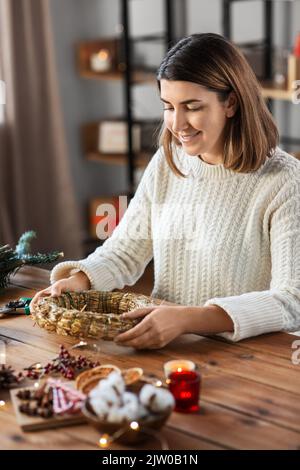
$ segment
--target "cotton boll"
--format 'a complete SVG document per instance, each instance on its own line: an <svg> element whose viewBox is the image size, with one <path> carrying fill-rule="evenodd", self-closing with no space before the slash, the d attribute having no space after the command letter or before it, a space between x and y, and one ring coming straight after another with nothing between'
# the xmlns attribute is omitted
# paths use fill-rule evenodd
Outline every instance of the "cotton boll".
<svg viewBox="0 0 300 470"><path fill-rule="evenodd" d="M126 419L127 421L131 421L139 419L138 418L139 405L137 401L136 402L132 401L133 402L129 402L123 406L120 410L122 414Z"/></svg>
<svg viewBox="0 0 300 470"><path fill-rule="evenodd" d="M108 383L106 379L101 379L103 380L99 380L99 381L95 387L89 392L89 395L90 397L97 396L100 394L102 389L106 389Z"/></svg>
<svg viewBox="0 0 300 470"><path fill-rule="evenodd" d="M105 381L106 382L102 381L101 382L98 387L98 393L104 400L112 405L117 406L121 406L122 396L116 388L109 383Z"/></svg>
<svg viewBox="0 0 300 470"><path fill-rule="evenodd" d="M168 390L161 388L155 387L149 384L145 384L142 389L139 396L140 402L152 412L157 413L163 412L170 408L174 408L175 401L172 395Z"/></svg>
<svg viewBox="0 0 300 470"><path fill-rule="evenodd" d="M110 409L106 402L100 397L95 397L90 399L90 403L92 407L92 408L96 414L98 416L102 419L108 415Z"/></svg>
<svg viewBox="0 0 300 470"><path fill-rule="evenodd" d="M153 385L147 384L143 386L140 392L139 397L140 402L145 406L148 406L151 399L152 401L154 396L155 397L157 389Z"/></svg>
<svg viewBox="0 0 300 470"><path fill-rule="evenodd" d="M107 403L111 406L120 406L122 403L122 394L121 394L112 386L108 383L106 381L102 380L97 386L90 391L89 396L90 399L99 398Z"/></svg>
<svg viewBox="0 0 300 470"><path fill-rule="evenodd" d="M149 411L145 406L140 403L139 402L138 411L138 416L137 418L138 420L147 418L149 415Z"/></svg>
<svg viewBox="0 0 300 470"><path fill-rule="evenodd" d="M93 398L97 398L100 394L101 396L101 390L99 386L100 382L99 383L99 384L90 391L88 395L90 399Z"/></svg>
<svg viewBox="0 0 300 470"><path fill-rule="evenodd" d="M115 388L115 389L120 395L124 393L125 389L125 383L120 373L116 371L112 372L111 372L105 381L109 384Z"/></svg>
<svg viewBox="0 0 300 470"><path fill-rule="evenodd" d="M127 418L122 408L111 408L107 416L107 421L111 423L121 423L127 420Z"/></svg>
<svg viewBox="0 0 300 470"><path fill-rule="evenodd" d="M129 404L134 404L138 405L138 397L134 394L130 392L124 392L124 394L122 396L122 400L124 404L124 405Z"/></svg>

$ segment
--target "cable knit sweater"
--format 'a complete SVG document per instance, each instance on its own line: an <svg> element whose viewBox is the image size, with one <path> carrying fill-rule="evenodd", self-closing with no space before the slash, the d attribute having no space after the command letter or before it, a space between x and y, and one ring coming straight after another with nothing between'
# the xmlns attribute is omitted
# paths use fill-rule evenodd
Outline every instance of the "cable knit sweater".
<svg viewBox="0 0 300 470"><path fill-rule="evenodd" d="M135 195L122 219L110 238L85 259L78 261L67 261L56 265L51 274L51 282L69 276L74 268L84 271L90 280L92 289L111 290L134 284L143 273L150 260L154 258L155 281L152 296L180 304L194 306L218 305L226 311L234 323L234 332L220 335L233 341L269 332L283 330L294 331L300 328L300 162L277 147L273 155L256 172L239 174L227 169L222 165L210 165L196 156L188 156L181 148L175 157L175 163L187 177L183 178L176 176L167 165L162 149L156 152L145 171Z"/></svg>

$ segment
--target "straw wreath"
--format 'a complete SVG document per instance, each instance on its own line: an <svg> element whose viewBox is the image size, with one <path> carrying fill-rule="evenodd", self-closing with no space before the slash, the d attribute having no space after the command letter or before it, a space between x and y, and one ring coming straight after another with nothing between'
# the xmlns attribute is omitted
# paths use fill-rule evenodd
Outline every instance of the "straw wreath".
<svg viewBox="0 0 300 470"><path fill-rule="evenodd" d="M153 299L147 296L138 294L130 293L96 291L73 292L66 292L59 296L55 297L44 297L39 300L32 315L33 320L41 327L50 332L55 332L60 335L67 335L84 338L90 337L96 339L101 338L105 340L113 340L115 336L122 332L127 331L139 322L140 320L125 319L121 317L122 313L146 306L157 305L160 303L157 299Z"/></svg>

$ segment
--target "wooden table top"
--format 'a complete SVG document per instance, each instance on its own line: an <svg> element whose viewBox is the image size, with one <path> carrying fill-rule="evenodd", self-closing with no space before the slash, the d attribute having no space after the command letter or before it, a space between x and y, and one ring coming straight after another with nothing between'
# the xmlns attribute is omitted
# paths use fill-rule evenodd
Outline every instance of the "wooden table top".
<svg viewBox="0 0 300 470"><path fill-rule="evenodd" d="M199 365L202 375L201 410L196 414L172 413L168 422L161 432L171 450L190 449L206 449L210 450L227 449L300 449L300 366L292 363L292 342L297 340L297 336L281 333L276 333L249 339L236 344L227 343L219 339L206 338L195 335L185 335L160 351L139 351L118 346L111 342L99 341L100 351L93 355L102 363L112 363L122 367L141 366L147 373L155 373L163 378L163 364L168 360L182 357L193 361ZM93 428L86 424L52 430L22 433L18 425L7 393L2 392L1 399L7 401L6 406L0 409L0 449L98 449L99 433ZM7 343L7 363L13 366L18 371L37 361L44 364L58 353L61 342L68 348L79 340L48 333L35 325L30 318L23 316L0 319L0 339ZM49 272L38 268L26 267L19 272L1 297L1 306L8 301L23 296L32 297L36 291L49 285ZM126 447L120 444L113 444L109 449L160 449L160 443L154 439L136 447Z"/></svg>

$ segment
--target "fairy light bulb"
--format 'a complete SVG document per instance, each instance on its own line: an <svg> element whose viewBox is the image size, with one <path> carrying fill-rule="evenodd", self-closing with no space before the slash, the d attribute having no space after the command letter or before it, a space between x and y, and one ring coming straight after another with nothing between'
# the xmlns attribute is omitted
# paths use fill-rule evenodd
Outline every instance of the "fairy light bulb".
<svg viewBox="0 0 300 470"><path fill-rule="evenodd" d="M0 400L0 408L4 407L6 403L4 400Z"/></svg>
<svg viewBox="0 0 300 470"><path fill-rule="evenodd" d="M135 421L134 421L130 423L130 427L131 429L136 431L139 430L139 423Z"/></svg>
<svg viewBox="0 0 300 470"><path fill-rule="evenodd" d="M37 363L35 367L37 369L41 369L42 367L43 366L39 363Z"/></svg>
<svg viewBox="0 0 300 470"><path fill-rule="evenodd" d="M157 386L155 387L161 387L162 385L162 381L158 380L155 385Z"/></svg>
<svg viewBox="0 0 300 470"><path fill-rule="evenodd" d="M177 372L182 372L182 368L180 367L178 367L177 370Z"/></svg>
<svg viewBox="0 0 300 470"><path fill-rule="evenodd" d="M99 446L102 448L107 448L109 444L109 442L110 436L107 434L103 434L99 440Z"/></svg>
<svg viewBox="0 0 300 470"><path fill-rule="evenodd" d="M35 389L39 388L39 382L35 382L34 384L34 388L37 388Z"/></svg>

